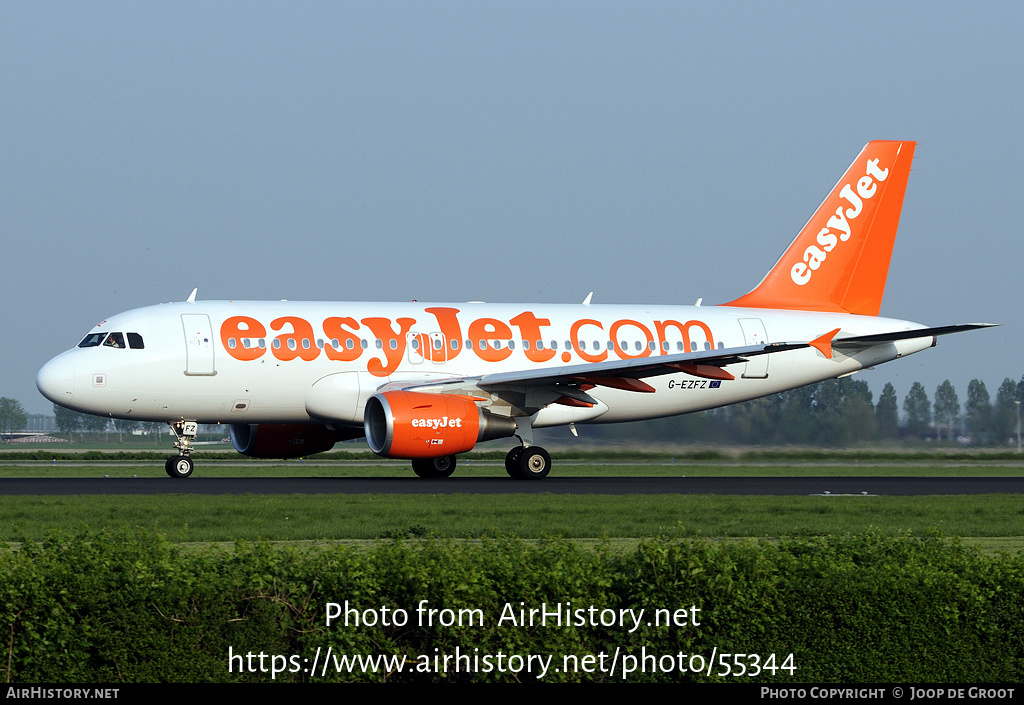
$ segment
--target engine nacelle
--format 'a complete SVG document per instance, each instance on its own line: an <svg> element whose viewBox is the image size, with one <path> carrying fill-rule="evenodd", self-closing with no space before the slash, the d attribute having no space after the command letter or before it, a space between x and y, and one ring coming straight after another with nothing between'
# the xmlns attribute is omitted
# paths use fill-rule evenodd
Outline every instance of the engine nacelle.
<svg viewBox="0 0 1024 705"><path fill-rule="evenodd" d="M366 404L364 415L364 429L367 442L373 452L384 457L413 459L442 457L468 451L480 441L513 436L518 428L512 418L493 414L479 406L472 398L458 395L397 391L374 394Z"/></svg>
<svg viewBox="0 0 1024 705"><path fill-rule="evenodd" d="M236 451L250 457L259 458L292 458L305 456L330 450L339 441L358 437L362 434L358 428L347 433L343 430L333 430L324 425L314 424L231 424L229 431L231 440Z"/></svg>

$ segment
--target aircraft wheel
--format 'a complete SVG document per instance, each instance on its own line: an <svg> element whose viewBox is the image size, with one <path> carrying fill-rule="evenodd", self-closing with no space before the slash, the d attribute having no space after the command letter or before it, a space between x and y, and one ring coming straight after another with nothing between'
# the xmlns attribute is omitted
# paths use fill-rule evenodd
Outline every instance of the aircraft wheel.
<svg viewBox="0 0 1024 705"><path fill-rule="evenodd" d="M168 475L173 478L187 478L193 473L194 467L193 461L187 456L180 455L168 458L165 464L165 470Z"/></svg>
<svg viewBox="0 0 1024 705"><path fill-rule="evenodd" d="M520 469L519 464L519 459L521 454L524 449L522 446L516 446L509 451L504 461L506 473L513 479L523 479Z"/></svg>
<svg viewBox="0 0 1024 705"><path fill-rule="evenodd" d="M519 457L519 470L523 479L532 480L537 480L545 478L549 473L551 466L551 460L549 454L542 448L538 446L532 446L523 450Z"/></svg>
<svg viewBox="0 0 1024 705"><path fill-rule="evenodd" d="M416 475L422 478L444 478L449 477L453 474L457 463L456 455L449 455L436 458L416 459L412 461L412 466Z"/></svg>

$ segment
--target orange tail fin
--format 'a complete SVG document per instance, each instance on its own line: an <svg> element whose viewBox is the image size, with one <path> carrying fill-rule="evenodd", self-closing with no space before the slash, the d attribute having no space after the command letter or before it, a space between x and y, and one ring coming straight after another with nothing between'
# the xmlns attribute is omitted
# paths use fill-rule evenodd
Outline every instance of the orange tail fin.
<svg viewBox="0 0 1024 705"><path fill-rule="evenodd" d="M752 292L724 305L740 307L838 312L878 316L916 142L888 141L871 141L863 150L763 281Z"/></svg>

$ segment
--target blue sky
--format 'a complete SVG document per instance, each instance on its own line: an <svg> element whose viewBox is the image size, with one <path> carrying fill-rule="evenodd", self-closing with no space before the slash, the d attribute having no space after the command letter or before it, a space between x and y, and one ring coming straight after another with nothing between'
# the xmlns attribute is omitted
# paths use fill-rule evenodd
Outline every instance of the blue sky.
<svg viewBox="0 0 1024 705"><path fill-rule="evenodd" d="M964 400L969 379L983 378L993 396L1003 378L1024 376L1020 325L1022 126L1024 6L1019 3L613 3L595 2L3 3L0 36L0 239L2 245L0 395L19 398L31 413L51 410L34 388L35 371L49 358L76 343L93 324L123 309L184 298L197 286L200 298L576 302L592 290L602 303L718 303L740 296L760 280L863 145L874 138L919 141L881 314L933 325L989 320L1004 327L942 339L937 348L862 374L876 393L891 380L901 400L915 380L933 390L949 377Z"/></svg>

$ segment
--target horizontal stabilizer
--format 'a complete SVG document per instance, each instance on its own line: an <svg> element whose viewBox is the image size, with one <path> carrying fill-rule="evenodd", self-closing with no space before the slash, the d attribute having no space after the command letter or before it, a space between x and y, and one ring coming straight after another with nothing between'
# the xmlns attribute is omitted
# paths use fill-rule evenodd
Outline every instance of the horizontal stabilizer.
<svg viewBox="0 0 1024 705"><path fill-rule="evenodd" d="M916 329L836 339L832 341L832 347L839 348L861 347L888 342L911 339L938 336L980 329L996 326L1000 324L975 323Z"/></svg>

